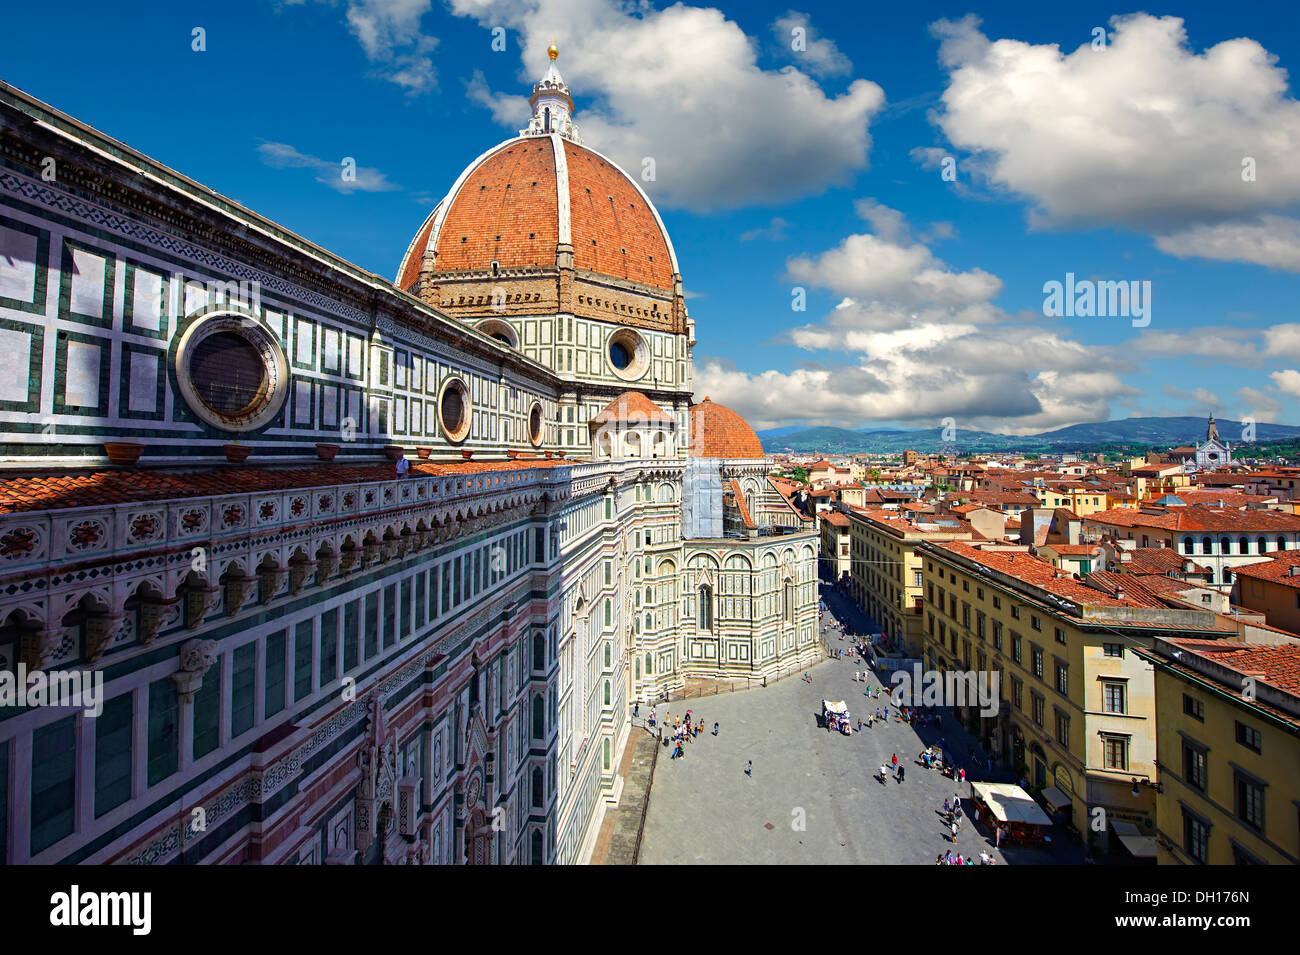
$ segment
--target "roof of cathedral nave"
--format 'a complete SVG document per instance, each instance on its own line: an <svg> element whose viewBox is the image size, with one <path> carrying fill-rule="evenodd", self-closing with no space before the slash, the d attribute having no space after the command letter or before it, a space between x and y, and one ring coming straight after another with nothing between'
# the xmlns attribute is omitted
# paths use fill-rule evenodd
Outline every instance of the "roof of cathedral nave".
<svg viewBox="0 0 1300 955"><path fill-rule="evenodd" d="M572 246L574 268L673 292L679 268L673 247L657 210L635 180L610 159L583 145L567 119L559 131L545 132L540 115L542 103L568 99L568 90L553 63L533 91L534 121L518 137L494 146L472 162L422 225L403 258L395 284L407 291L417 282L426 256L433 255L432 266L440 273L491 269L554 268L558 246Z"/></svg>
<svg viewBox="0 0 1300 955"><path fill-rule="evenodd" d="M22 477L0 478L0 514L169 500L241 493L281 491L396 479L393 463L365 465L334 464L299 467L231 467L189 471L164 471L140 468L126 468L48 477ZM535 468L575 465L573 458L520 457L511 461L409 462L408 477L444 477Z"/></svg>

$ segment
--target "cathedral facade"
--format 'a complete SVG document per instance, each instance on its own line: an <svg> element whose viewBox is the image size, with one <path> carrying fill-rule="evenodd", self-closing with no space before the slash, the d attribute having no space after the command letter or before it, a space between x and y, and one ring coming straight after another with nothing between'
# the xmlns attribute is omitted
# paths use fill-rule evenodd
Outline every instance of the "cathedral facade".
<svg viewBox="0 0 1300 955"><path fill-rule="evenodd" d="M570 94L551 57L527 129L474 160L417 232L393 280L367 272L19 91L0 83L0 771L0 861L6 862L356 864L573 863L588 859L606 809L617 803L631 707L713 681L765 681L817 658L816 541L766 480L770 466L752 429L730 409L691 397L692 334L677 259L660 215L633 177L580 141ZM3 689L73 680L103 681L96 707L40 705Z"/></svg>

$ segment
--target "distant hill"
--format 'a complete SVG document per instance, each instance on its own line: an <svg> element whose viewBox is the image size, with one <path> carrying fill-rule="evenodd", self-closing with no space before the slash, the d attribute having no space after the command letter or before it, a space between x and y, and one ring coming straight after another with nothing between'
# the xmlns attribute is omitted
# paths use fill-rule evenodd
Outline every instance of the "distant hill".
<svg viewBox="0 0 1300 955"><path fill-rule="evenodd" d="M835 427L785 428L757 432L765 449L770 452L783 451L841 453L896 453L910 449L926 452L1080 452L1120 445L1147 446L1163 448L1194 444L1204 439L1206 424L1204 417L1144 417L1075 425L1031 435L1016 436L980 431L958 429L952 442L943 442L942 429L873 429L855 430ZM1300 439L1300 427L1261 423L1255 426L1255 443ZM1243 429L1240 421L1220 420L1218 425L1221 436L1235 448L1239 444Z"/></svg>

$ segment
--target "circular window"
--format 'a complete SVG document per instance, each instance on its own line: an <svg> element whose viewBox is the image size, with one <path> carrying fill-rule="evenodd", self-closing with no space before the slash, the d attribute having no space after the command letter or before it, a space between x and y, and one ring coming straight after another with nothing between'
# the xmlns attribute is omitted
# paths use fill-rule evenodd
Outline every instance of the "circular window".
<svg viewBox="0 0 1300 955"><path fill-rule="evenodd" d="M627 380L635 380L644 374L649 364L648 347L640 335L629 329L620 329L611 336L608 348L608 356L610 364L616 374Z"/></svg>
<svg viewBox="0 0 1300 955"><path fill-rule="evenodd" d="M540 403L534 403L530 411L529 418L529 439L534 446L540 446L543 440L543 410Z"/></svg>
<svg viewBox="0 0 1300 955"><path fill-rule="evenodd" d="M183 398L195 415L208 424L226 431L243 432L263 427L277 417L287 395L289 377L287 363L279 344L269 332L254 320L245 316L225 313L207 316L192 324L178 342L176 357L176 379Z"/></svg>
<svg viewBox="0 0 1300 955"><path fill-rule="evenodd" d="M443 430L448 440L455 442L463 440L470 430L471 410L469 396L464 384L459 379L450 379L443 387L439 402L439 412Z"/></svg>

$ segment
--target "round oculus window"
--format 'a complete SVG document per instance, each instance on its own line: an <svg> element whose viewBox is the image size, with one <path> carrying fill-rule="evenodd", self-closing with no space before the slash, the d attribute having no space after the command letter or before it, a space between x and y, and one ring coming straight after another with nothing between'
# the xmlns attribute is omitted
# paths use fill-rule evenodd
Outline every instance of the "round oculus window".
<svg viewBox="0 0 1300 955"><path fill-rule="evenodd" d="M540 446L543 440L543 410L540 403L534 403L530 411L529 418L529 439L534 446Z"/></svg>
<svg viewBox="0 0 1300 955"><path fill-rule="evenodd" d="M179 342L176 357L176 379L183 398L195 415L210 425L226 431L242 432L255 430L273 421L280 412L287 394L289 377L287 363L279 344L268 331L251 318L230 314L214 314L200 319L189 327Z"/></svg>
<svg viewBox="0 0 1300 955"><path fill-rule="evenodd" d="M639 379L645 372L648 365L648 349L644 339L631 329L624 328L616 331L610 338L607 354L610 365L618 376L627 380Z"/></svg>
<svg viewBox="0 0 1300 955"><path fill-rule="evenodd" d="M458 380L452 379L444 385L439 402L439 412L443 430L448 440L459 441L465 438L469 431L471 410L467 392L464 385Z"/></svg>

